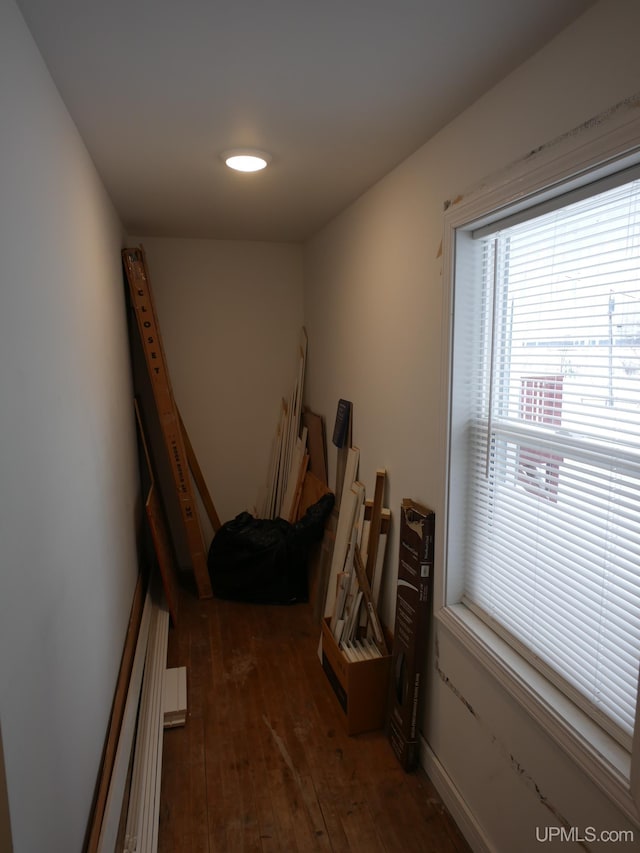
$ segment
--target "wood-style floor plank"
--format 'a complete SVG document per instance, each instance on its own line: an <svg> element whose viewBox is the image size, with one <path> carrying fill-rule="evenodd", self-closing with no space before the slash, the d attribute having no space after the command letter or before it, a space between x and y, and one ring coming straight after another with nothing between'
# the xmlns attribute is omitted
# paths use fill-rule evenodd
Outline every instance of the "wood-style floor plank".
<svg viewBox="0 0 640 853"><path fill-rule="evenodd" d="M382 731L347 737L342 724L341 711L322 670L317 655L319 631L308 605L264 606L210 599L202 600L185 588L180 591L180 624L169 633L168 666L187 666L188 712L186 725L165 731L158 850L162 853L344 853L469 853L469 849L424 772L406 774L399 765Z"/></svg>
<svg viewBox="0 0 640 853"><path fill-rule="evenodd" d="M200 618L197 612L197 602L187 595L183 600L185 629L178 633L175 628L170 627L167 657L167 667L182 665L179 661L188 661L187 684L190 715L188 726L165 731L163 746L163 772L166 767L172 767L170 787L166 792L164 779L161 788L159 849L192 853L202 853L209 850L206 798L206 776L203 750L204 728L202 709L202 673L208 668L199 632L192 629Z"/></svg>

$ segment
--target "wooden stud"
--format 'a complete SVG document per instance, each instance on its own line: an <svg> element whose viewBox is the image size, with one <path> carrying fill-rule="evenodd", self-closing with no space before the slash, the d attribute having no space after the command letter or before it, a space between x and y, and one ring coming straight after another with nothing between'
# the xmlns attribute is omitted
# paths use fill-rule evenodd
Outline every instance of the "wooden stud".
<svg viewBox="0 0 640 853"><path fill-rule="evenodd" d="M323 615L335 541L338 521L338 513L335 506L326 522L323 538L319 548L315 555L310 567L309 588L310 599L315 624L320 625Z"/></svg>
<svg viewBox="0 0 640 853"><path fill-rule="evenodd" d="M295 519L296 505L296 497L299 501L299 491L302 487L302 480L306 471L305 454L307 435L307 428L304 426L301 437L297 438L294 452L291 458L290 467L287 477L287 488L282 501L280 512L280 516L291 523ZM308 455L306 459L308 464Z"/></svg>
<svg viewBox="0 0 640 853"><path fill-rule="evenodd" d="M178 594L172 555L170 547L163 509L154 483L152 483L145 505L148 521L150 528L155 551L158 562L164 592L173 626L178 626Z"/></svg>
<svg viewBox="0 0 640 853"><path fill-rule="evenodd" d="M310 459L309 466L309 471L315 475L323 484L328 485L326 439L324 423L322 416L314 413L307 409L302 412L302 424L308 428L308 443Z"/></svg>
<svg viewBox="0 0 640 853"><path fill-rule="evenodd" d="M355 520L355 514L359 505L358 497L351 488L355 479L359 452L357 448L351 448L345 475L343 496L338 519L338 523L325 604L324 615L328 617L332 615L335 599L335 584L338 573L343 570L353 527ZM347 487L348 478L352 480Z"/></svg>
<svg viewBox="0 0 640 853"><path fill-rule="evenodd" d="M218 531L221 527L221 523L206 483L181 415L179 410L177 409L178 418L185 446L186 455L190 470L194 479L208 517L214 531Z"/></svg>
<svg viewBox="0 0 640 853"><path fill-rule="evenodd" d="M139 628L135 637L135 651L128 686L121 725L106 799L104 813L99 830L99 835L94 847L90 846L89 851L94 849L101 853L110 853L114 850L124 798L127 775L135 732L135 727L143 677L144 664L148 642L152 605L150 596L147 592Z"/></svg>
<svg viewBox="0 0 640 853"><path fill-rule="evenodd" d="M137 400L133 399L139 436L143 449L150 482L150 486L145 505L145 509L155 551L161 575L165 597L167 601L173 625L177 625L178 615L178 606L177 583L172 552L169 543L169 537L163 508L156 489L154 473L145 432L140 411Z"/></svg>
<svg viewBox="0 0 640 853"><path fill-rule="evenodd" d="M128 696L137 653L137 645L142 623L145 600L145 590L142 576L139 573L134 594L123 652L110 719L109 726L92 815L87 843L85 847L86 853L95 853L98 849L100 835L107 810L107 804L115 766L117 760L119 744L127 707Z"/></svg>
<svg viewBox="0 0 640 853"><path fill-rule="evenodd" d="M370 585L372 582L377 558L378 546L380 532L386 474L385 469L379 469L376 473L376 478L371 519L369 529L366 558L366 572Z"/></svg>
<svg viewBox="0 0 640 853"><path fill-rule="evenodd" d="M288 520L292 506L291 503L298 485L299 465L295 462L300 434L302 403L305 371L307 344L306 331L302 328L299 345L296 381L288 400L282 399L282 412L270 460L265 498L262 504L263 516L267 518L283 517ZM293 484L289 481L293 476Z"/></svg>
<svg viewBox="0 0 640 853"><path fill-rule="evenodd" d="M381 515L381 521L377 559L374 569L374 574L372 582L372 598L375 606L378 608L383 572L386 548L391 522L391 510L383 507Z"/></svg>
<svg viewBox="0 0 640 853"><path fill-rule="evenodd" d="M354 556L354 566L358 580L358 582L364 598L377 644L383 654L387 655L388 651L384 635L371 594L371 589L366 574L366 572L359 549L356 545Z"/></svg>
<svg viewBox="0 0 640 853"><path fill-rule="evenodd" d="M297 480L293 503L288 517L289 523L294 523L298 517L298 513L301 500L304 480L307 470L310 457L308 454L305 454L300 465Z"/></svg>

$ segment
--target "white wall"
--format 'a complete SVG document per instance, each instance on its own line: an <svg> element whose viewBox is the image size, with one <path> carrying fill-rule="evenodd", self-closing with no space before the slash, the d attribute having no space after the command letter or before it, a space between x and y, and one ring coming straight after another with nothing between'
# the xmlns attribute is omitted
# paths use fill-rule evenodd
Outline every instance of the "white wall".
<svg viewBox="0 0 640 853"><path fill-rule="evenodd" d="M344 397L354 402L353 443L360 447L360 478L372 496L376 468L388 468L387 504L396 518L387 563L388 575L382 615L387 623L393 620L399 506L403 497L412 497L441 512L445 501L438 448L445 423L441 405L442 228L444 203L482 182L486 177L640 90L640 52L637 47L640 7L635 0L608 0L601 2L408 159L308 243L306 254L305 318L311 354L307 383L307 403L333 424L338 398ZM430 649L430 675L423 727L441 782L467 811L467 831L473 831L474 844L504 853L539 850L534 829L551 825L626 829L630 823L541 731L439 624ZM332 483L335 475L335 448L329 445ZM577 849L577 845L564 842L561 849Z"/></svg>
<svg viewBox="0 0 640 853"><path fill-rule="evenodd" d="M222 523L246 510L251 512L267 479L269 456L279 417L282 397L289 398L296 377L298 340L303 323L303 269L302 248L298 245L235 241L133 238L131 244L144 246L175 399L184 421L209 490Z"/></svg>
<svg viewBox="0 0 640 853"><path fill-rule="evenodd" d="M76 130L13 1L0 0L0 467L0 714L14 849L20 853L80 850L89 817L137 574L133 512L137 498L137 464L120 257L121 227Z"/></svg>

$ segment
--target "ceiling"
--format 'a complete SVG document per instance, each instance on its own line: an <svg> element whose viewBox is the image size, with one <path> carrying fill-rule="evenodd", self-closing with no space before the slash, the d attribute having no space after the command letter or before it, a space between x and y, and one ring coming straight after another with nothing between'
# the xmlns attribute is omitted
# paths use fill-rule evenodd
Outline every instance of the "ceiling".
<svg viewBox="0 0 640 853"><path fill-rule="evenodd" d="M273 0L17 0L23 14L127 230L132 235L280 241L300 241L309 237L588 7L592 0ZM222 150L237 147L255 147L272 153L272 163L266 171L247 175L230 172L219 158Z"/></svg>

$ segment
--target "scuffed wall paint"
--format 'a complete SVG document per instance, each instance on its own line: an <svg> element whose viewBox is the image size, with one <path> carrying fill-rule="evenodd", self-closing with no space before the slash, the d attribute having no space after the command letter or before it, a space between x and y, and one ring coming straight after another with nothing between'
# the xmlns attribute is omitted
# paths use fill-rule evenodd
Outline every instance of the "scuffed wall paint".
<svg viewBox="0 0 640 853"><path fill-rule="evenodd" d="M440 680L470 714L481 729L484 735L490 742L493 748L497 750L514 773L519 782L525 785L534 792L537 799L552 815L557 822L568 830L573 825L543 792L534 778L513 753L502 741L489 724L477 713L472 704L441 667L438 637L436 631L434 669Z"/></svg>

